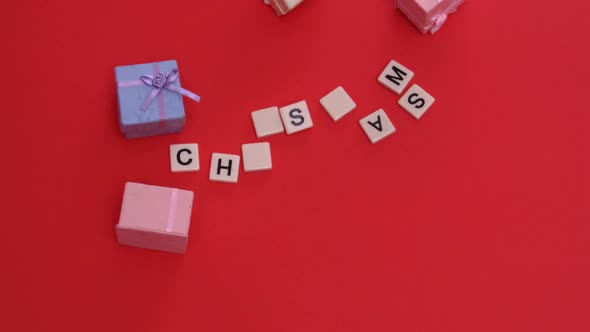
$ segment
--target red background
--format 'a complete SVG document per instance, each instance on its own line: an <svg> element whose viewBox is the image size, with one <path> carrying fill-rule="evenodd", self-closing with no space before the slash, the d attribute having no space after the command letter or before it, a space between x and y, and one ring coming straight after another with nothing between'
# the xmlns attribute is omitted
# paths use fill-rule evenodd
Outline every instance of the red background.
<svg viewBox="0 0 590 332"><path fill-rule="evenodd" d="M25 0L4 3L2 27L2 215L0 331L590 331L590 202L588 107L590 5L586 0L546 4L536 0L468 1L435 36L420 34L387 0L365 1L309 0L287 16L279 18L260 1L42 1ZM114 66L168 59L178 59L184 86L204 97L199 105L186 99L187 125L181 134L126 141L117 128ZM117 245L114 231L126 180L194 190L196 194L188 252L183 256ZM302 133L270 137L274 170L240 175L238 185L209 182L208 170L212 152L239 153L241 144L256 140L249 112L274 105L285 105L303 99L307 100L316 126ZM438 100L419 122L397 106L398 96L377 84L376 77L392 58L415 71L415 80ZM201 172L172 175L169 169L168 148L171 143L200 143ZM377 145L371 145L357 121L380 107L385 109L399 131ZM359 108L335 124L318 103L318 99L341 84L355 100Z"/></svg>

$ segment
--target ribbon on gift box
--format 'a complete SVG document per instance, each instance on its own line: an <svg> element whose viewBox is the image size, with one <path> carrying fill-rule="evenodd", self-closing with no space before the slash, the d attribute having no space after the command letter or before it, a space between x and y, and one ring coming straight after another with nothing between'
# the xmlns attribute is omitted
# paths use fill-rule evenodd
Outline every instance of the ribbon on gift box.
<svg viewBox="0 0 590 332"><path fill-rule="evenodd" d="M448 18L448 14L442 14L437 17L434 18L434 24L431 28L429 33L433 34L439 30L446 21ZM451 13L450 11L449 14Z"/></svg>
<svg viewBox="0 0 590 332"><path fill-rule="evenodd" d="M172 189L171 195L170 208L166 226L166 232L172 232L174 226L174 222L176 217L177 201L178 193L178 189Z"/></svg>
<svg viewBox="0 0 590 332"><path fill-rule="evenodd" d="M147 110L154 100L157 100L159 108L160 122L163 122L165 118L165 105L162 93L160 92L164 89L183 95L197 102L200 102L200 96L179 86L171 84L178 81L179 74L177 67L171 70L167 73L160 72L159 63L153 63L153 75L148 74L140 76L139 80L122 81L118 83L118 87L132 87L144 85L153 87L152 91L146 98L140 107L142 111Z"/></svg>

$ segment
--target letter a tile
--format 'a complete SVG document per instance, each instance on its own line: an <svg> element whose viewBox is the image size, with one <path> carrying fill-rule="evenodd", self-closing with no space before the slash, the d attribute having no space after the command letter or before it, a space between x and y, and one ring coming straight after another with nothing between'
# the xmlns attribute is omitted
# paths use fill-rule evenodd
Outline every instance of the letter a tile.
<svg viewBox="0 0 590 332"><path fill-rule="evenodd" d="M388 136L394 133L396 129L383 109L380 109L375 112L360 120L360 124L363 129L371 142L374 144L378 142Z"/></svg>

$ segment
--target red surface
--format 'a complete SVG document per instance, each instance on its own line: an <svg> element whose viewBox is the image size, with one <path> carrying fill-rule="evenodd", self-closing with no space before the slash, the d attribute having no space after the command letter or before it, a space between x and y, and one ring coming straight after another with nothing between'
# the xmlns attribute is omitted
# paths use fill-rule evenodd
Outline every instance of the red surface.
<svg viewBox="0 0 590 332"><path fill-rule="evenodd" d="M588 100L590 5L586 0L541 6L539 1L468 1L435 36L419 34L388 0L369 1L309 0L294 12L280 19L260 1L39 1L25 0L5 3L2 25L2 188L1 295L0 331L483 331L590 331L590 244ZM182 134L127 141L118 133L113 69L116 65L177 58L184 85L204 97L199 105L186 100L187 124ZM115 232L125 180L191 189L196 193L188 252L184 256L126 247L116 244ZM296 135L271 137L274 170L265 173L241 174L237 186L207 181L211 152L240 153L240 143L256 141L249 112L265 107L285 104L307 99L316 127ZM376 83L376 77L391 58L415 70L415 81L437 98L435 105L417 122L397 106L398 97ZM176 175L169 172L168 144L194 141L200 143L202 171ZM371 145L357 123L360 118L382 106L391 117L399 132L376 145ZM336 124L320 107L318 99L338 85L344 86L359 107Z"/></svg>

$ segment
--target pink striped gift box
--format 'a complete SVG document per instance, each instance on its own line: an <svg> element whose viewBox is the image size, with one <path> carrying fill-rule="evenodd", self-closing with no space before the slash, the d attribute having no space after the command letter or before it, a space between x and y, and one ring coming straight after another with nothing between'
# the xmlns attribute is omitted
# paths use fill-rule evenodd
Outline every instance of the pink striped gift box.
<svg viewBox="0 0 590 332"><path fill-rule="evenodd" d="M192 191L128 182L125 186L122 206L118 223L116 227L117 240L120 244L175 253L185 253L188 241L188 237L193 200L194 195Z"/></svg>

